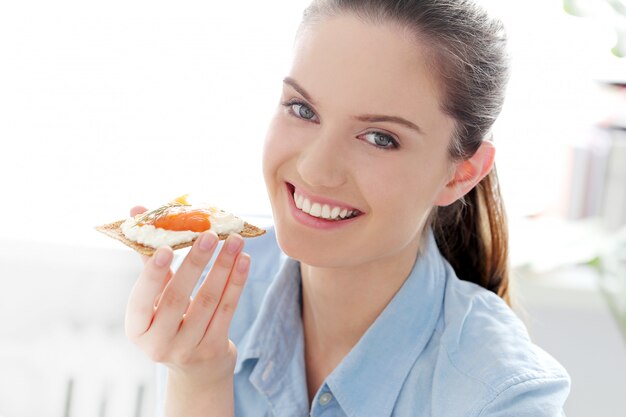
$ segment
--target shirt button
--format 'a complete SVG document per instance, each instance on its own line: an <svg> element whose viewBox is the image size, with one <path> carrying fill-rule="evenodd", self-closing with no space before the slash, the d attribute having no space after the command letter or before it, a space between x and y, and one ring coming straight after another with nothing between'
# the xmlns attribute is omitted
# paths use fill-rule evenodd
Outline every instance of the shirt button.
<svg viewBox="0 0 626 417"><path fill-rule="evenodd" d="M332 394L331 394L327 392L321 395L319 399L319 404L322 406L324 406L331 402L333 398Z"/></svg>

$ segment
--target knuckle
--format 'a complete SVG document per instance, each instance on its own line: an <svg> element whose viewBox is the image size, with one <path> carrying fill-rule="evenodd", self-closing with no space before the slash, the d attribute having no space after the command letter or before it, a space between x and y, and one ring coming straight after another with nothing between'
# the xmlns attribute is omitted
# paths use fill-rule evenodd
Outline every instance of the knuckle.
<svg viewBox="0 0 626 417"><path fill-rule="evenodd" d="M206 254L200 253L197 251L193 250L189 252L188 259L191 265L199 269L204 269L204 268L207 264L209 259Z"/></svg>
<svg viewBox="0 0 626 417"><path fill-rule="evenodd" d="M236 291L241 291L245 285L245 284L247 280L247 273L243 273L245 274L234 274L229 282L230 286L235 288Z"/></svg>
<svg viewBox="0 0 626 417"><path fill-rule="evenodd" d="M165 292L159 303L161 305L167 307L172 307L176 306L185 305L188 303L188 296L177 290L170 289L170 290Z"/></svg>
<svg viewBox="0 0 626 417"><path fill-rule="evenodd" d="M220 309L222 312L223 313L227 315L233 314L236 308L236 304L228 302L224 302L220 305Z"/></svg>
<svg viewBox="0 0 626 417"><path fill-rule="evenodd" d="M233 255L229 255L222 253L217 257L215 264L218 267L222 269L230 269L232 266L234 259Z"/></svg>
<svg viewBox="0 0 626 417"><path fill-rule="evenodd" d="M219 295L206 291L208 292L199 292L194 299L201 307L206 309L211 308L218 304L220 298Z"/></svg>

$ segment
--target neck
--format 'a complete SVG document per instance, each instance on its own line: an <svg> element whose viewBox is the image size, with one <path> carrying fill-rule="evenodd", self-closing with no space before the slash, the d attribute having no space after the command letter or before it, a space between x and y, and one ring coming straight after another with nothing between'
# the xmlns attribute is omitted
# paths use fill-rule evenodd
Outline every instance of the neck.
<svg viewBox="0 0 626 417"><path fill-rule="evenodd" d="M305 340L305 356L310 399L314 396L321 384L328 375L351 350L384 309L401 287L412 269L418 252L419 240L416 240L397 254L368 264L338 268L329 268L317 267L301 264L302 288L302 316Z"/></svg>

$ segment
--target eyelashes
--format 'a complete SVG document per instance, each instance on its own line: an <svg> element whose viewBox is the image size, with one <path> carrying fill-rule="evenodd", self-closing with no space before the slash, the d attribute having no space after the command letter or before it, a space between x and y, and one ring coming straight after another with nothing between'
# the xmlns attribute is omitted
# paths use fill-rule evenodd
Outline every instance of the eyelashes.
<svg viewBox="0 0 626 417"><path fill-rule="evenodd" d="M305 103L295 99L293 99L286 102L283 102L282 105L287 108L290 114L296 117L306 120L311 120L315 114L311 108ZM296 112L293 108L299 105L299 108Z"/></svg>
<svg viewBox="0 0 626 417"><path fill-rule="evenodd" d="M315 113L307 104L302 102L298 100L293 99L282 103L284 107L286 107L290 114L304 120L311 120L315 117ZM297 110L293 109L297 107Z"/></svg>
<svg viewBox="0 0 626 417"><path fill-rule="evenodd" d="M393 150L399 148L399 143L394 137L384 132L378 131L369 131L359 136L364 138L364 140L379 150ZM319 123L319 119L315 122L314 120L317 116L307 103L297 99L292 99L281 103L281 105L287 109L288 113L292 116L306 121L310 121L314 123Z"/></svg>
<svg viewBox="0 0 626 417"><path fill-rule="evenodd" d="M372 131L364 134L361 136L369 137L373 137L373 140L365 139L368 142L380 149L394 149L398 148L398 143L390 135L377 131Z"/></svg>

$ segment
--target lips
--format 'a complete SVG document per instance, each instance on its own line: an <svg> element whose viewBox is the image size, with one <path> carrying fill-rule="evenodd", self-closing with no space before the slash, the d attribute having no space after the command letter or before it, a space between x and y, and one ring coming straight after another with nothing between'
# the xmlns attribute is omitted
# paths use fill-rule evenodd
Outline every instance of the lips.
<svg viewBox="0 0 626 417"><path fill-rule="evenodd" d="M294 204L298 210L312 217L322 220L337 222L354 218L363 213L357 209L337 201L317 196L314 196L287 182L287 187L293 198Z"/></svg>

